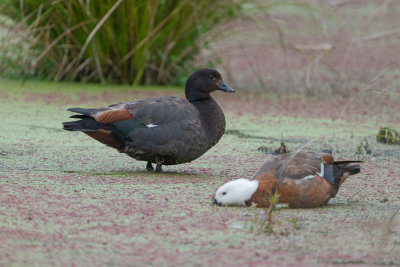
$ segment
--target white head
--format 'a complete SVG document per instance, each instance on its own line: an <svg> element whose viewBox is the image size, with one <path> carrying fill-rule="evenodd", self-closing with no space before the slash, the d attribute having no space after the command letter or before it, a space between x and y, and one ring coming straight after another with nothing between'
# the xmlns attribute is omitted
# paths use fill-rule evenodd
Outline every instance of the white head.
<svg viewBox="0 0 400 267"><path fill-rule="evenodd" d="M218 189L215 195L214 200L214 205L240 205L244 204L244 202L249 200L256 191L258 187L258 180L236 179L238 180L231 181L225 184Z"/></svg>

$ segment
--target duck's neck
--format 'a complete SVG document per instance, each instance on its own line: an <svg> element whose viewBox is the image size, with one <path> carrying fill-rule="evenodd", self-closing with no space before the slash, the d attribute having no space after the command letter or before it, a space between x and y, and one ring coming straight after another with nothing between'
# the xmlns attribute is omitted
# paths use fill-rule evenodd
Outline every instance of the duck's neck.
<svg viewBox="0 0 400 267"><path fill-rule="evenodd" d="M220 139L223 134L225 130L225 126L226 124L224 114L222 110L214 99L209 95L208 96L210 97L205 99L191 102L199 111L202 121L204 127L208 134L210 138L210 142L214 142L210 145L213 145Z"/></svg>
<svg viewBox="0 0 400 267"><path fill-rule="evenodd" d="M189 100L191 102L197 102L205 100L211 99L211 97L209 93L196 90L189 90L187 86L185 88L185 93L187 100Z"/></svg>
<svg viewBox="0 0 400 267"><path fill-rule="evenodd" d="M213 98L208 94L209 95L202 97L204 98L200 98L193 100L189 100L191 103L198 102L211 99Z"/></svg>

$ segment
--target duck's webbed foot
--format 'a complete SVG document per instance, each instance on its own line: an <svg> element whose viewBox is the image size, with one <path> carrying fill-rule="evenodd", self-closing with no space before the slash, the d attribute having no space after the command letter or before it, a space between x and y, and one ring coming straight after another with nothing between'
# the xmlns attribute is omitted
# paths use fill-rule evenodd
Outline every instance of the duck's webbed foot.
<svg viewBox="0 0 400 267"><path fill-rule="evenodd" d="M148 171L153 171L154 169L151 162L147 162L146 169Z"/></svg>

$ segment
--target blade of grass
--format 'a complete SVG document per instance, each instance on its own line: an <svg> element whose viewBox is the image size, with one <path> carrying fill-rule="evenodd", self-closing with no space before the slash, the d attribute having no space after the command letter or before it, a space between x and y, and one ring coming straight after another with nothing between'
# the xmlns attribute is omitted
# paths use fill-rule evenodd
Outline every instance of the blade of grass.
<svg viewBox="0 0 400 267"><path fill-rule="evenodd" d="M95 27L89 35L84 44L80 52L78 57L81 58L82 58L83 55L87 48L87 47L97 32L101 27L104 23L111 15L115 10L122 2L124 0L118 0L104 16Z"/></svg>

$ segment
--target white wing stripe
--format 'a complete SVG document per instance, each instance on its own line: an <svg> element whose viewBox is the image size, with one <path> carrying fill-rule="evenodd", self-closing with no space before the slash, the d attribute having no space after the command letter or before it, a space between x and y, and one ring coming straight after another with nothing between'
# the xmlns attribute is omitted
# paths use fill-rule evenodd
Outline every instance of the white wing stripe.
<svg viewBox="0 0 400 267"><path fill-rule="evenodd" d="M316 173L316 175L317 175L323 178L324 176L324 165L322 161L321 166L321 171ZM313 178L316 176L314 175L309 175L301 179L302 180Z"/></svg>

